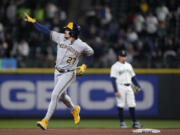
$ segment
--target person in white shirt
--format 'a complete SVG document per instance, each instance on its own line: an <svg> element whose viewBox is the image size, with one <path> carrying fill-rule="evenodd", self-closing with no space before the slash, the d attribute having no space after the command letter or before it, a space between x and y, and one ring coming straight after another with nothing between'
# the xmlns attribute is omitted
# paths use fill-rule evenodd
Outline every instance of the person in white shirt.
<svg viewBox="0 0 180 135"><path fill-rule="evenodd" d="M158 20L161 21L166 21L168 14L169 16L169 11L167 7L163 4L162 4L156 8L156 12Z"/></svg>
<svg viewBox="0 0 180 135"><path fill-rule="evenodd" d="M123 128L128 128L125 122L124 123L123 111L126 101L129 108L129 112L131 116L133 124L132 125L133 128L142 128L142 125L136 120L135 111L136 104L135 99L135 95L133 90L131 86L133 82L133 84L141 89L141 88L136 78L135 73L130 63L126 62L127 53L126 50L121 50L118 55L118 61L113 64L111 68L110 74L111 80L112 78L112 83L114 90L117 103L118 112L120 121L120 127Z"/></svg>
<svg viewBox="0 0 180 135"><path fill-rule="evenodd" d="M127 29L127 35L126 33L127 39L130 43L133 43L137 41L138 40L138 36L136 32L130 27Z"/></svg>
<svg viewBox="0 0 180 135"><path fill-rule="evenodd" d="M27 57L29 54L29 49L30 51L28 42L26 42L23 38L18 44L17 49L17 53L18 51L19 55Z"/></svg>
<svg viewBox="0 0 180 135"><path fill-rule="evenodd" d="M146 30L148 34L155 34L157 30L158 22L157 18L150 12L148 16L146 18Z"/></svg>
<svg viewBox="0 0 180 135"><path fill-rule="evenodd" d="M141 15L140 13L136 15L135 18L134 24L135 26L135 30L139 33L141 33L142 32L144 28L144 24L145 20L143 16L144 15Z"/></svg>

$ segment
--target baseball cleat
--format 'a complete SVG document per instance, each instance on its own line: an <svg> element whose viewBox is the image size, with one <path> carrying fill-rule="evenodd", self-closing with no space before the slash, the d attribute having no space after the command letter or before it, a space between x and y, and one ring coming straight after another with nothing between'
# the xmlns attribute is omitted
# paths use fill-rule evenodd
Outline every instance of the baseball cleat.
<svg viewBox="0 0 180 135"><path fill-rule="evenodd" d="M48 120L46 120L45 118L43 119L42 120L37 122L37 126L44 130L48 129L47 128L48 122Z"/></svg>
<svg viewBox="0 0 180 135"><path fill-rule="evenodd" d="M128 127L125 122L120 122L120 127L123 128L128 128Z"/></svg>
<svg viewBox="0 0 180 135"><path fill-rule="evenodd" d="M136 122L133 123L132 127L138 129L143 128L143 127L140 123L136 121Z"/></svg>
<svg viewBox="0 0 180 135"><path fill-rule="evenodd" d="M79 115L80 111L80 107L76 105L74 108L75 109L71 112L74 118L74 122L76 125L79 124L80 120L80 116Z"/></svg>

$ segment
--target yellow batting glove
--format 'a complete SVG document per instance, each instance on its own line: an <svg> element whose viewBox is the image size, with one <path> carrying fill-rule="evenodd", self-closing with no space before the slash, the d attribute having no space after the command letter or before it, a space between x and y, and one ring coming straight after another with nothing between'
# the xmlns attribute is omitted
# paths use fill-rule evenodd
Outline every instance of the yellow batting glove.
<svg viewBox="0 0 180 135"><path fill-rule="evenodd" d="M85 72L87 68L88 67L84 64L82 64L82 65L77 67L76 69L77 75L83 75Z"/></svg>
<svg viewBox="0 0 180 135"><path fill-rule="evenodd" d="M36 21L36 20L32 18L26 13L24 14L25 16L24 20L28 22L35 23Z"/></svg>

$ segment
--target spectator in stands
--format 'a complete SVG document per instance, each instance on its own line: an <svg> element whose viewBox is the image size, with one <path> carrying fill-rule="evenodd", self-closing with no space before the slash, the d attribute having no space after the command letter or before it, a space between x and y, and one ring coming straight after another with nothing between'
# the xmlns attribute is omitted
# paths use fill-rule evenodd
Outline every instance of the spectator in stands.
<svg viewBox="0 0 180 135"><path fill-rule="evenodd" d="M156 44L157 44L156 47L157 57L160 58L160 54L162 57L162 53L164 52L162 52L165 45L167 41L166 37L167 39L167 30L165 22L159 22L157 33L157 37Z"/></svg>
<svg viewBox="0 0 180 135"><path fill-rule="evenodd" d="M4 33L4 27L2 23L0 23L0 41L4 41L5 40Z"/></svg>
<svg viewBox="0 0 180 135"><path fill-rule="evenodd" d="M46 17L49 21L50 23L52 21L55 16L57 11L58 11L58 7L52 2L48 2L46 6L45 13L46 11Z"/></svg>
<svg viewBox="0 0 180 135"><path fill-rule="evenodd" d="M6 6L8 1L2 0L0 2L0 22L2 22L4 24L6 20L6 16L5 18L6 12Z"/></svg>
<svg viewBox="0 0 180 135"><path fill-rule="evenodd" d="M14 24L16 20L16 17L17 7L14 1L15 0L11 0L10 2L10 6L9 4L6 10L6 16L8 20L8 22L11 22L9 23Z"/></svg>
<svg viewBox="0 0 180 135"><path fill-rule="evenodd" d="M159 5L156 9L156 14L159 21L166 21L166 20L169 15L169 11L167 7L166 7L164 3L161 3L160 6Z"/></svg>
<svg viewBox="0 0 180 135"><path fill-rule="evenodd" d="M20 56L27 57L29 54L29 46L28 42L27 42L23 39L22 38L18 44L17 51Z"/></svg>
<svg viewBox="0 0 180 135"><path fill-rule="evenodd" d="M43 21L44 19L44 8L41 7L40 3L37 3L33 14L34 14L34 18L38 21Z"/></svg>
<svg viewBox="0 0 180 135"><path fill-rule="evenodd" d="M107 5L101 10L100 14L101 18L101 23L104 25L109 24L112 19L112 17L110 9L108 5Z"/></svg>
<svg viewBox="0 0 180 135"><path fill-rule="evenodd" d="M29 44L27 43L28 42L23 39L19 39L21 40L15 44L13 48L13 49L12 53L13 52L12 54L18 57L27 57L29 54Z"/></svg>
<svg viewBox="0 0 180 135"><path fill-rule="evenodd" d="M143 33L145 20L142 14L138 13L139 14L136 14L134 22L135 29L139 36L141 36L142 31Z"/></svg>
<svg viewBox="0 0 180 135"><path fill-rule="evenodd" d="M30 52L29 48L29 44L24 39L20 39L20 41L14 45L12 52L13 57L14 56L16 56L17 59L20 66L22 67L26 67L25 62L26 59L29 55L29 50Z"/></svg>
<svg viewBox="0 0 180 135"><path fill-rule="evenodd" d="M147 12L149 8L149 6L147 2L145 1L147 0L142 0L139 6L140 6L140 10L144 13L148 13Z"/></svg>
<svg viewBox="0 0 180 135"><path fill-rule="evenodd" d="M177 8L180 4L179 0L167 0L166 3L168 4L165 4L169 7L168 8L171 12L172 13L176 12L177 10Z"/></svg>
<svg viewBox="0 0 180 135"><path fill-rule="evenodd" d="M127 35L127 39L130 43L134 44L138 39L138 36L136 32L130 27L128 27L126 37Z"/></svg>
<svg viewBox="0 0 180 135"><path fill-rule="evenodd" d="M8 46L7 42L5 42L1 40L0 41L0 57L3 58L7 58L7 54L9 53L8 50Z"/></svg>
<svg viewBox="0 0 180 135"><path fill-rule="evenodd" d="M94 59L95 63L99 62L100 64L89 63L91 67L108 67L110 62L108 61L112 61L118 50L122 48L127 50L130 55L129 56L128 61L132 61L135 67L164 67L162 58L167 51L172 50L176 53L176 57L178 57L179 47L177 47L178 42L173 42L179 38L180 34L179 20L180 16L180 8L178 8L180 2L177 0L167 0L162 2L151 0L143 0L135 1L135 3L128 3L128 1L124 1L124 6L122 10L113 6L113 4L123 4L119 1L114 2L110 1L97 0L91 2L95 4L87 10L86 7L80 8L79 9L77 21L81 22L82 30L82 34L87 41L92 44L97 54ZM55 50L56 49L55 45L47 41L43 35L39 34L35 34L34 30L30 29L31 27L23 21L21 21L24 16L24 12L33 15L38 20L47 22L48 27L59 29L61 31L59 28L64 26L65 21L68 17L67 15L69 3L65 0L59 1L54 0L50 2L47 0L41 0L34 4L34 1L28 2L25 0L2 0L0 3L0 49L0 57L11 57L12 48L14 48L16 39L28 39L27 43L29 44L29 50L28 56L31 63L29 62L19 65L19 67L28 64L33 67L50 67L51 64L43 64L42 60L48 59L52 59L55 55L51 49ZM170 41L167 41L173 36L172 43L173 48L176 44L176 49L172 49L167 48ZM180 60L176 59L176 65L180 64ZM133 25L133 30L128 27ZM169 66L173 66L173 64L169 64Z"/></svg>
<svg viewBox="0 0 180 135"><path fill-rule="evenodd" d="M64 27L67 16L65 11L61 9L58 9L56 13L55 12L55 17L53 19L53 25L61 28L62 27Z"/></svg>
<svg viewBox="0 0 180 135"><path fill-rule="evenodd" d="M126 35L128 43L129 43L127 47L128 48L134 48L132 49L137 50L137 45L138 37L137 33L132 29L134 28L128 27Z"/></svg>
<svg viewBox="0 0 180 135"><path fill-rule="evenodd" d="M167 30L166 25L164 21L160 21L158 25L158 27L157 34L159 38L164 37L167 35Z"/></svg>
<svg viewBox="0 0 180 135"><path fill-rule="evenodd" d="M7 49L5 57L9 58L10 57L11 57L10 53L11 53L13 46L14 43L13 36L10 32L6 32L5 37L5 42L3 43L8 44L4 46L7 46L5 48Z"/></svg>
<svg viewBox="0 0 180 135"><path fill-rule="evenodd" d="M93 44L92 48L93 48L95 52L94 53L94 58L93 56L94 60L93 58L94 66L95 67L104 67L105 66L103 62L103 57L105 53L105 44L101 38L102 37L98 36L94 39L96 40L93 40Z"/></svg>
<svg viewBox="0 0 180 135"><path fill-rule="evenodd" d="M158 19L157 21L156 15L155 17L151 11L146 18L146 22L145 20L146 24L146 30L149 35L152 35L156 33L157 31Z"/></svg>

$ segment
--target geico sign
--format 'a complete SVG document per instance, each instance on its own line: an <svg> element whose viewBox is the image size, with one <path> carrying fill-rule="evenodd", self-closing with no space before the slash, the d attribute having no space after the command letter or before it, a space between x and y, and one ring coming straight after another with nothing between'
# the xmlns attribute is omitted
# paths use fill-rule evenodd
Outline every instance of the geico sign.
<svg viewBox="0 0 180 135"><path fill-rule="evenodd" d="M51 94L52 88L53 90L54 85L53 81L38 81L35 83L31 81L25 81L21 80L23 81L6 81L2 83L1 82L0 91L0 104L3 109L12 110L29 110L33 109L42 110L46 110L48 106ZM70 86L69 90L69 94L71 97L74 104L80 104L83 109L88 110L107 110L111 109L116 105L115 100L113 96L111 96L105 97L103 101L101 100L95 100L93 101L90 97L90 93L95 90L96 91L100 90L106 93L113 93L113 90L112 85L110 81L98 80L93 81L88 80L90 81L86 81L81 84L77 82L75 82ZM137 102L137 110L144 110L149 109L152 107L154 99L153 100L154 95L154 91L153 87L151 83L147 81L141 81L140 83L143 89L143 100ZM57 107L57 109L66 109L66 107L60 102Z"/></svg>

